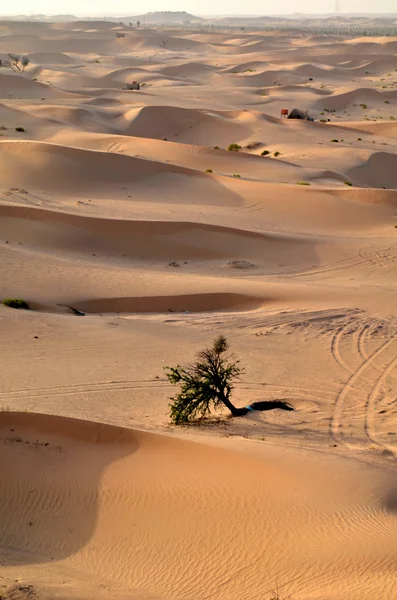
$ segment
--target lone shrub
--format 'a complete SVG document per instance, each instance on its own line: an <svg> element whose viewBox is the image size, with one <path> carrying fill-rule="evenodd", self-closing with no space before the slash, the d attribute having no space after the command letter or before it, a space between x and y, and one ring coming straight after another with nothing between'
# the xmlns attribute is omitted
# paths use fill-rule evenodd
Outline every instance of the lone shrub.
<svg viewBox="0 0 397 600"><path fill-rule="evenodd" d="M236 173L232 175L234 176L233 177L237 178L241 178L241 175L237 173Z"/></svg>
<svg viewBox="0 0 397 600"><path fill-rule="evenodd" d="M270 152L269 150L263 150L261 153L262 156L265 156L271 153Z"/></svg>
<svg viewBox="0 0 397 600"><path fill-rule="evenodd" d="M240 145L236 143L233 143L229 145L227 149L229 151L236 151L236 152L240 150L241 148L241 146Z"/></svg>
<svg viewBox="0 0 397 600"><path fill-rule="evenodd" d="M165 368L167 377L171 384L181 386L180 392L174 397L170 397L170 416L173 424L185 424L209 414L212 408L218 408L223 405L229 409L233 416L237 416L247 413L246 409L238 409L230 401L230 396L233 389L233 381L241 375L242 370L239 366L239 361L227 355L228 343L224 336L220 335L214 341L211 347L205 349L197 354L196 362L185 367L178 366Z"/></svg>
<svg viewBox="0 0 397 600"><path fill-rule="evenodd" d="M7 298L2 301L2 305L7 306L16 309L23 309L28 310L29 306L25 301L20 299Z"/></svg>
<svg viewBox="0 0 397 600"><path fill-rule="evenodd" d="M18 132L25 132L25 129L22 127L15 127L15 130Z"/></svg>
<svg viewBox="0 0 397 600"><path fill-rule="evenodd" d="M346 181L343 183L348 186L352 186L354 184L350 183L352 182Z"/></svg>
<svg viewBox="0 0 397 600"><path fill-rule="evenodd" d="M206 169L206 171L204 172L209 173L213 173L213 170L211 169Z"/></svg>
<svg viewBox="0 0 397 600"><path fill-rule="evenodd" d="M331 142L334 143L339 143L339 140L337 139L332 139Z"/></svg>

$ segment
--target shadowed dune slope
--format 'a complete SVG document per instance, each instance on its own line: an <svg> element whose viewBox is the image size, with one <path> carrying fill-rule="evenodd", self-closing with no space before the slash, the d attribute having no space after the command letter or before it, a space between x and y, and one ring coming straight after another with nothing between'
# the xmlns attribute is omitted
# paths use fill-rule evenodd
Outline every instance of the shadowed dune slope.
<svg viewBox="0 0 397 600"><path fill-rule="evenodd" d="M120 255L143 259L169 260L174 259L189 260L230 259L234 258L255 260L259 263L275 264L288 259L289 265L309 264L316 261L316 240L295 236L259 233L230 228L191 222L153 221L135 221L94 218L43 210L12 206L0 206L0 237L12 243L21 243L42 251L50 251L52 255L61 250L80 253L98 252L102 254Z"/></svg>
<svg viewBox="0 0 397 600"><path fill-rule="evenodd" d="M64 568L77 566L86 573L155 594L161 599L210 597L222 590L222 599L255 598L278 582L282 590L294 589L294 594L331 600L330 580L333 592L353 600L361 598L357 583L364 578L368 594L375 592L381 580L383 593L392 595L394 586L396 519L392 505L393 481L364 466L354 470L342 461L312 456L299 450L290 453L269 448L260 458L164 436L47 415L2 413L0 417L0 467L3 486L0 498L1 543L20 564L60 561ZM341 561L349 568L349 578L340 567ZM312 540L310 544L302 544L302 537Z"/></svg>
<svg viewBox="0 0 397 600"><path fill-rule="evenodd" d="M101 195L106 188L110 191L116 188L120 190L123 185L131 184L130 191L142 191L142 185L150 192L153 199L163 196L164 189L174 187L174 199L178 198L178 189L183 194L181 198L186 202L186 192L194 182L198 194L205 203L228 201L237 204L241 201L238 196L227 190L213 178L205 174L193 170L117 154L75 148L66 146L36 142L6 142L0 142L0 174L2 186L53 191L61 195L65 195L72 192L89 194L94 193ZM155 188L159 185L161 192Z"/></svg>

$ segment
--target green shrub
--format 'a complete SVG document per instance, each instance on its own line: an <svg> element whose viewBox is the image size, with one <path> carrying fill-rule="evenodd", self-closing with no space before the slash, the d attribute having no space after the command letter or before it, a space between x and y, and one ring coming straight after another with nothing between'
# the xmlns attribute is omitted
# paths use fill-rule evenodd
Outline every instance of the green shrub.
<svg viewBox="0 0 397 600"><path fill-rule="evenodd" d="M24 309L28 310L29 306L25 301L20 299L7 298L2 301L2 305L7 306L16 309Z"/></svg>
<svg viewBox="0 0 397 600"><path fill-rule="evenodd" d="M337 143L340 141L337 139L332 139L331 142L333 143Z"/></svg>
<svg viewBox="0 0 397 600"><path fill-rule="evenodd" d="M274 151L274 156L277 157L282 153L278 151L276 151L275 153Z"/></svg>
<svg viewBox="0 0 397 600"><path fill-rule="evenodd" d="M229 145L227 149L229 151L238 151L242 148L241 147L240 145L236 143L233 143Z"/></svg>
<svg viewBox="0 0 397 600"><path fill-rule="evenodd" d="M204 172L209 173L213 173L213 170L211 169L206 169L206 171Z"/></svg>
<svg viewBox="0 0 397 600"><path fill-rule="evenodd" d="M262 156L265 156L271 153L270 152L269 150L263 150L261 153Z"/></svg>
<svg viewBox="0 0 397 600"><path fill-rule="evenodd" d="M233 177L239 178L242 176L239 174L233 174Z"/></svg>
<svg viewBox="0 0 397 600"><path fill-rule="evenodd" d="M239 365L239 361L227 353L228 349L228 342L224 336L218 335L211 346L198 353L195 362L187 366L165 367L166 375L170 383L180 387L180 391L175 396L170 398L170 412L171 422L176 425L185 424L209 415L212 408L227 407L234 417L246 413L231 403L230 398L234 385L234 381L243 372Z"/></svg>
<svg viewBox="0 0 397 600"><path fill-rule="evenodd" d="M15 130L18 132L25 132L25 129L22 127L15 127Z"/></svg>
<svg viewBox="0 0 397 600"><path fill-rule="evenodd" d="M348 186L352 186L353 184L351 182L345 181L344 184Z"/></svg>

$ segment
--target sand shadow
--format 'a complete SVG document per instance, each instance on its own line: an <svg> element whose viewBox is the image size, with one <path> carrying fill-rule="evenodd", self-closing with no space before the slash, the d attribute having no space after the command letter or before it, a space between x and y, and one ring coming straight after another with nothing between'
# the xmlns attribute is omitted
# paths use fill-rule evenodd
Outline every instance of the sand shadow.
<svg viewBox="0 0 397 600"><path fill-rule="evenodd" d="M4 412L0 415L0 545L7 550L7 564L34 564L61 560L76 553L89 542L96 528L101 490L101 478L104 471L110 464L136 452L140 444L137 433L127 429L86 421L49 415Z"/></svg>

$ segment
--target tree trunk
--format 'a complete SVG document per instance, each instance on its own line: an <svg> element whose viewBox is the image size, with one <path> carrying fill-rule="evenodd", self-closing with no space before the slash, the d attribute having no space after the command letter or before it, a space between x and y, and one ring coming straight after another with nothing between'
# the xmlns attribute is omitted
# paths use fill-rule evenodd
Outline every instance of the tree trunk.
<svg viewBox="0 0 397 600"><path fill-rule="evenodd" d="M234 417L238 416L242 416L246 415L249 411L246 407L240 408L236 408L225 395L222 394L220 397L221 400L224 404L230 411Z"/></svg>

